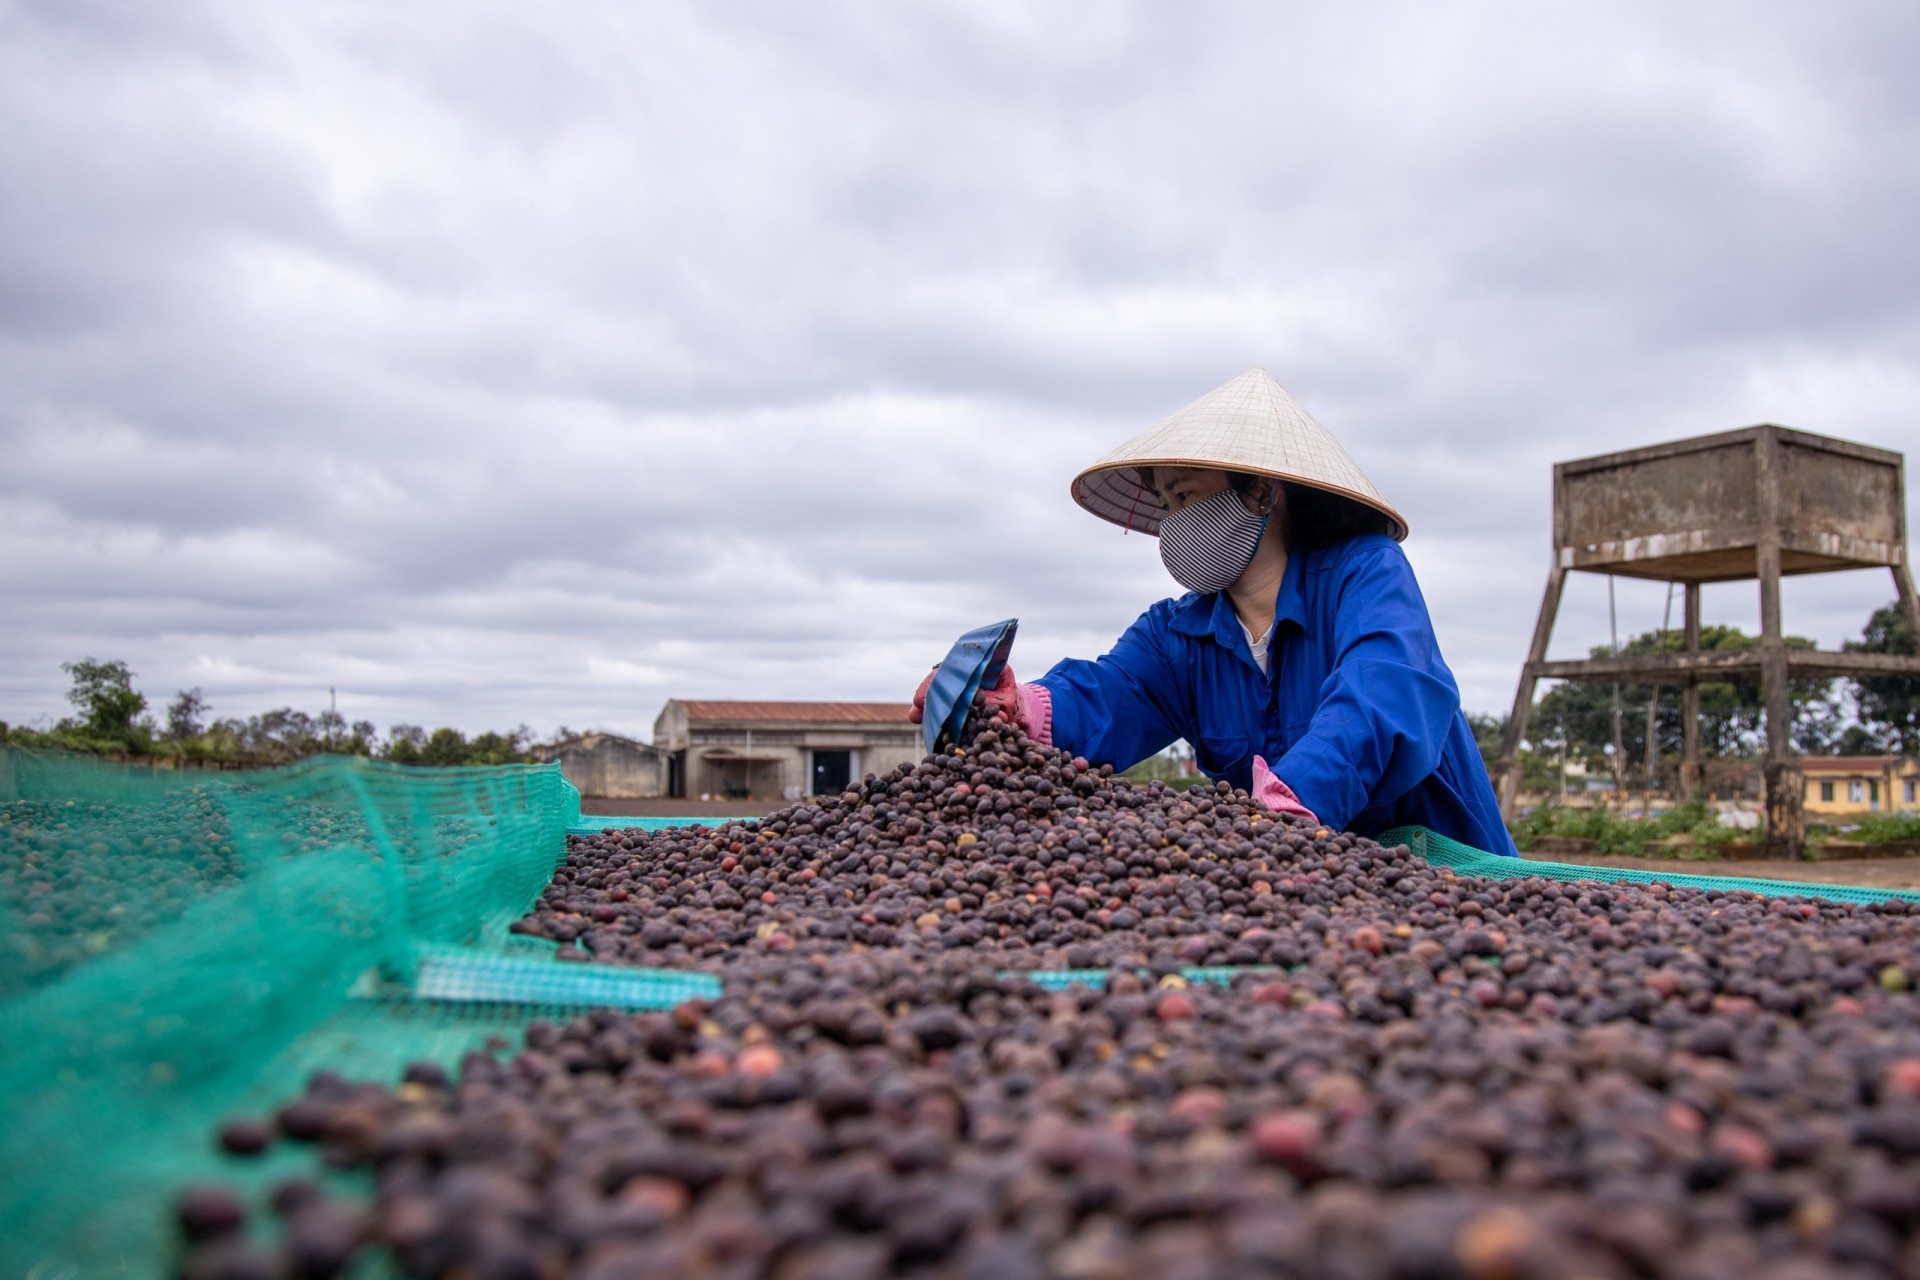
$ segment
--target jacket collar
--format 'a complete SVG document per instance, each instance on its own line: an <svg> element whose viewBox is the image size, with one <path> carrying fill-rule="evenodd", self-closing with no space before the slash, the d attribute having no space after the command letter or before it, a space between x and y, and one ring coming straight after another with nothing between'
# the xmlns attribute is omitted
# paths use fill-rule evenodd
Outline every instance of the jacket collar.
<svg viewBox="0 0 1920 1280"><path fill-rule="evenodd" d="M1194 636L1211 636L1219 643L1233 650L1244 642L1243 631L1227 593L1223 591L1209 594L1189 593L1175 601L1170 624L1177 631ZM1307 616L1304 588L1305 563L1310 551L1291 552L1276 600L1275 624L1290 622L1304 629Z"/></svg>

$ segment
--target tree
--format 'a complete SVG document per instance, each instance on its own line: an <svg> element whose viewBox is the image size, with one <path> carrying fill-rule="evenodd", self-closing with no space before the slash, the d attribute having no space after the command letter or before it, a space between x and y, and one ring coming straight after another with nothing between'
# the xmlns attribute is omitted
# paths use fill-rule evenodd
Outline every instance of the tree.
<svg viewBox="0 0 1920 1280"><path fill-rule="evenodd" d="M1823 700L1810 702L1794 723L1794 746L1805 755L1854 755L1879 754L1887 748L1870 727L1859 722L1842 690Z"/></svg>
<svg viewBox="0 0 1920 1280"><path fill-rule="evenodd" d="M350 727L350 736L340 749L347 754L363 756L370 756L376 753L379 745L378 730L372 722L367 720L360 720L352 723Z"/></svg>
<svg viewBox="0 0 1920 1280"><path fill-rule="evenodd" d="M1466 711L1466 717L1491 779L1500 755L1510 717L1506 714L1496 715ZM1556 783L1558 770L1555 762L1541 753L1523 746L1518 753L1521 775L1521 788L1527 791L1550 790Z"/></svg>
<svg viewBox="0 0 1920 1280"><path fill-rule="evenodd" d="M134 720L147 708L147 699L130 686L133 675L126 663L119 661L100 662L88 657L76 662L63 663L62 668L74 681L66 697L85 715L80 727L95 738L124 741L134 738Z"/></svg>
<svg viewBox="0 0 1920 1280"><path fill-rule="evenodd" d="M457 766L467 764L471 756L471 749L463 734L457 730L443 727L434 730L420 752L420 763L432 766Z"/></svg>
<svg viewBox="0 0 1920 1280"><path fill-rule="evenodd" d="M1850 681L1861 720L1869 732L1876 750L1920 755L1920 676L1855 677ZM1915 638L1896 601L1876 610L1863 629L1863 640L1845 642L1844 649L1850 652L1915 655Z"/></svg>
<svg viewBox="0 0 1920 1280"><path fill-rule="evenodd" d="M201 689L197 687L191 690L182 690L168 707L166 737L176 743L200 736L205 730L203 718L209 709L209 705Z"/></svg>
<svg viewBox="0 0 1920 1280"><path fill-rule="evenodd" d="M421 762L421 749L426 740L426 733L419 725L397 724L390 728L387 758L395 763L413 764Z"/></svg>
<svg viewBox="0 0 1920 1280"><path fill-rule="evenodd" d="M279 763L327 752L366 756L381 754L395 763L446 766L511 764L524 761L535 733L524 723L507 733L487 731L470 740L451 727L428 732L418 725L394 724L384 748L375 724L364 719L350 723L332 706L315 714L284 706L246 718L209 719L210 705L202 689L180 690L166 708L164 729L144 714L148 700L131 686L134 675L125 662L87 659L61 664L74 681L67 697L80 714L63 720L47 734L0 725L0 740L80 751L149 753L157 736L165 735L176 755L257 765Z"/></svg>
<svg viewBox="0 0 1920 1280"><path fill-rule="evenodd" d="M469 745L467 755L462 764L495 765L522 762L525 758L524 749L526 741L532 737L532 731L526 725L521 725L508 735L490 731L477 735Z"/></svg>
<svg viewBox="0 0 1920 1280"><path fill-rule="evenodd" d="M1509 717L1467 711L1466 716L1483 760L1491 771L1500 754Z"/></svg>
<svg viewBox="0 0 1920 1280"><path fill-rule="evenodd" d="M1156 779L1182 786L1190 786L1207 779L1194 768L1192 746L1184 740L1177 740L1156 754L1136 763L1125 772L1126 777L1137 782L1144 782Z"/></svg>
<svg viewBox="0 0 1920 1280"><path fill-rule="evenodd" d="M238 759L246 753L247 722L229 716L215 721L204 730L203 740L207 754L217 759Z"/></svg>
<svg viewBox="0 0 1920 1280"><path fill-rule="evenodd" d="M250 754L271 758L301 757L319 753L323 748L317 729L315 718L302 711L282 707L248 719L243 736L244 747Z"/></svg>
<svg viewBox="0 0 1920 1280"><path fill-rule="evenodd" d="M339 750L346 733L347 725L345 718L337 710L330 708L320 712L314 718L316 735L323 749L330 752Z"/></svg>
<svg viewBox="0 0 1920 1280"><path fill-rule="evenodd" d="M1595 770L1611 769L1614 693L1611 681L1565 681L1550 689L1537 703L1529 737L1536 746L1564 752ZM1764 744L1764 706L1759 678L1743 676L1700 684L1700 748L1703 757L1752 755ZM1827 749L1845 733L1844 709L1837 704L1833 680L1791 680L1789 690L1795 746L1801 750ZM1624 774L1640 776L1628 763L1647 759L1646 710L1655 686L1622 682L1619 691ZM1654 724L1654 745L1662 757L1675 763L1684 746L1681 690L1674 685L1660 686ZM1685 636L1678 630L1638 634L1619 647L1625 656L1683 652ZM1731 626L1702 626L1701 649L1710 652L1752 649L1760 641ZM1791 635L1784 640L1789 649L1814 649L1813 640ZM1613 656L1612 646L1601 645L1589 651L1594 659Z"/></svg>

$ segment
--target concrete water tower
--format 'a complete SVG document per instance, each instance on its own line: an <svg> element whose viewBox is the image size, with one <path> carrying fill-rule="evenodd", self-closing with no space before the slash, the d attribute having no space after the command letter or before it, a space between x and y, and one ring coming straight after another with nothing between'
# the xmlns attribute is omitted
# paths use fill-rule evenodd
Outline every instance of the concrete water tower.
<svg viewBox="0 0 1920 1280"><path fill-rule="evenodd" d="M1528 726L1536 683L1542 679L1616 681L1678 686L1683 690L1682 791L1690 796L1698 778L1699 683L1758 674L1765 713L1768 850L1772 856L1795 856L1804 840L1802 788L1790 741L1789 678L1920 674L1920 656L1789 650L1784 642L1779 581L1782 576L1876 567L1891 569L1900 607L1913 634L1920 638L1920 611L1907 554L1903 455L1895 452L1772 425L1758 426L1558 464L1554 467L1554 558L1495 774L1503 811L1511 819L1518 778L1518 752ZM1683 584L1685 596L1684 653L1549 662L1546 653L1566 577L1575 570ZM1760 592L1761 643L1752 651L1700 651L1700 590L1702 583L1757 579Z"/></svg>

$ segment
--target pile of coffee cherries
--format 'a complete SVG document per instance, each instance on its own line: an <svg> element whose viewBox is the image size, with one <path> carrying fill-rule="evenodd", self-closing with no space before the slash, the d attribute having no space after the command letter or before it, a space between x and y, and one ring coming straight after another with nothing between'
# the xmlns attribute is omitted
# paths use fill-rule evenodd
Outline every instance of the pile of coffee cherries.
<svg viewBox="0 0 1920 1280"><path fill-rule="evenodd" d="M185 787L146 806L89 802L8 801L0 804L0 968L0 999L49 983L77 967L133 943L203 899L241 882L245 862L235 852L226 815L210 791Z"/></svg>
<svg viewBox="0 0 1920 1280"><path fill-rule="evenodd" d="M193 1187L179 1202L184 1274L199 1280L338 1275L365 1252L387 1251L406 1274L492 1280L701 1276L802 1280L891 1276L1182 1280L1186 1277L1863 1277L1920 1273L1920 930L1905 902L1860 905L1653 886L1462 878L1372 841L1273 816L1229 789L1138 786L976 718L964 746L757 822L580 839L519 931L556 941L563 959L710 971L723 979L723 998L640 1015L603 1010L529 1026L517 1054L472 1054L452 1072L424 1061L390 1084L321 1075L275 1115L234 1120L219 1141L241 1156L284 1142L311 1144L329 1165L373 1172L371 1200L348 1200L299 1178L277 1187L269 1210L218 1187ZM1061 986L1058 971L1103 971Z"/></svg>

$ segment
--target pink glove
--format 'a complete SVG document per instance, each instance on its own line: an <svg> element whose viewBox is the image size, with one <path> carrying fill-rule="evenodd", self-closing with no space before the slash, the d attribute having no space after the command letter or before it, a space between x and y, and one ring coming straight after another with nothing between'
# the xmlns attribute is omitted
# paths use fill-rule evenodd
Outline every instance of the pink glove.
<svg viewBox="0 0 1920 1280"><path fill-rule="evenodd" d="M1017 682L1010 667L1004 667L996 685L985 691L984 699L987 704L1000 710L1033 741L1040 745L1051 745L1051 696L1046 687L1038 684L1021 684Z"/></svg>
<svg viewBox="0 0 1920 1280"><path fill-rule="evenodd" d="M1005 667L995 686L985 691L985 701L1003 713L1037 744L1051 746L1051 693L1043 686L1036 684L1021 684L1016 681L1010 667ZM911 722L922 723L925 701L936 666L921 683L915 692L909 714Z"/></svg>
<svg viewBox="0 0 1920 1280"><path fill-rule="evenodd" d="M1317 824L1320 819L1303 804L1291 788L1274 774L1263 757L1256 755L1254 759L1252 796L1265 808L1282 815L1302 818Z"/></svg>

